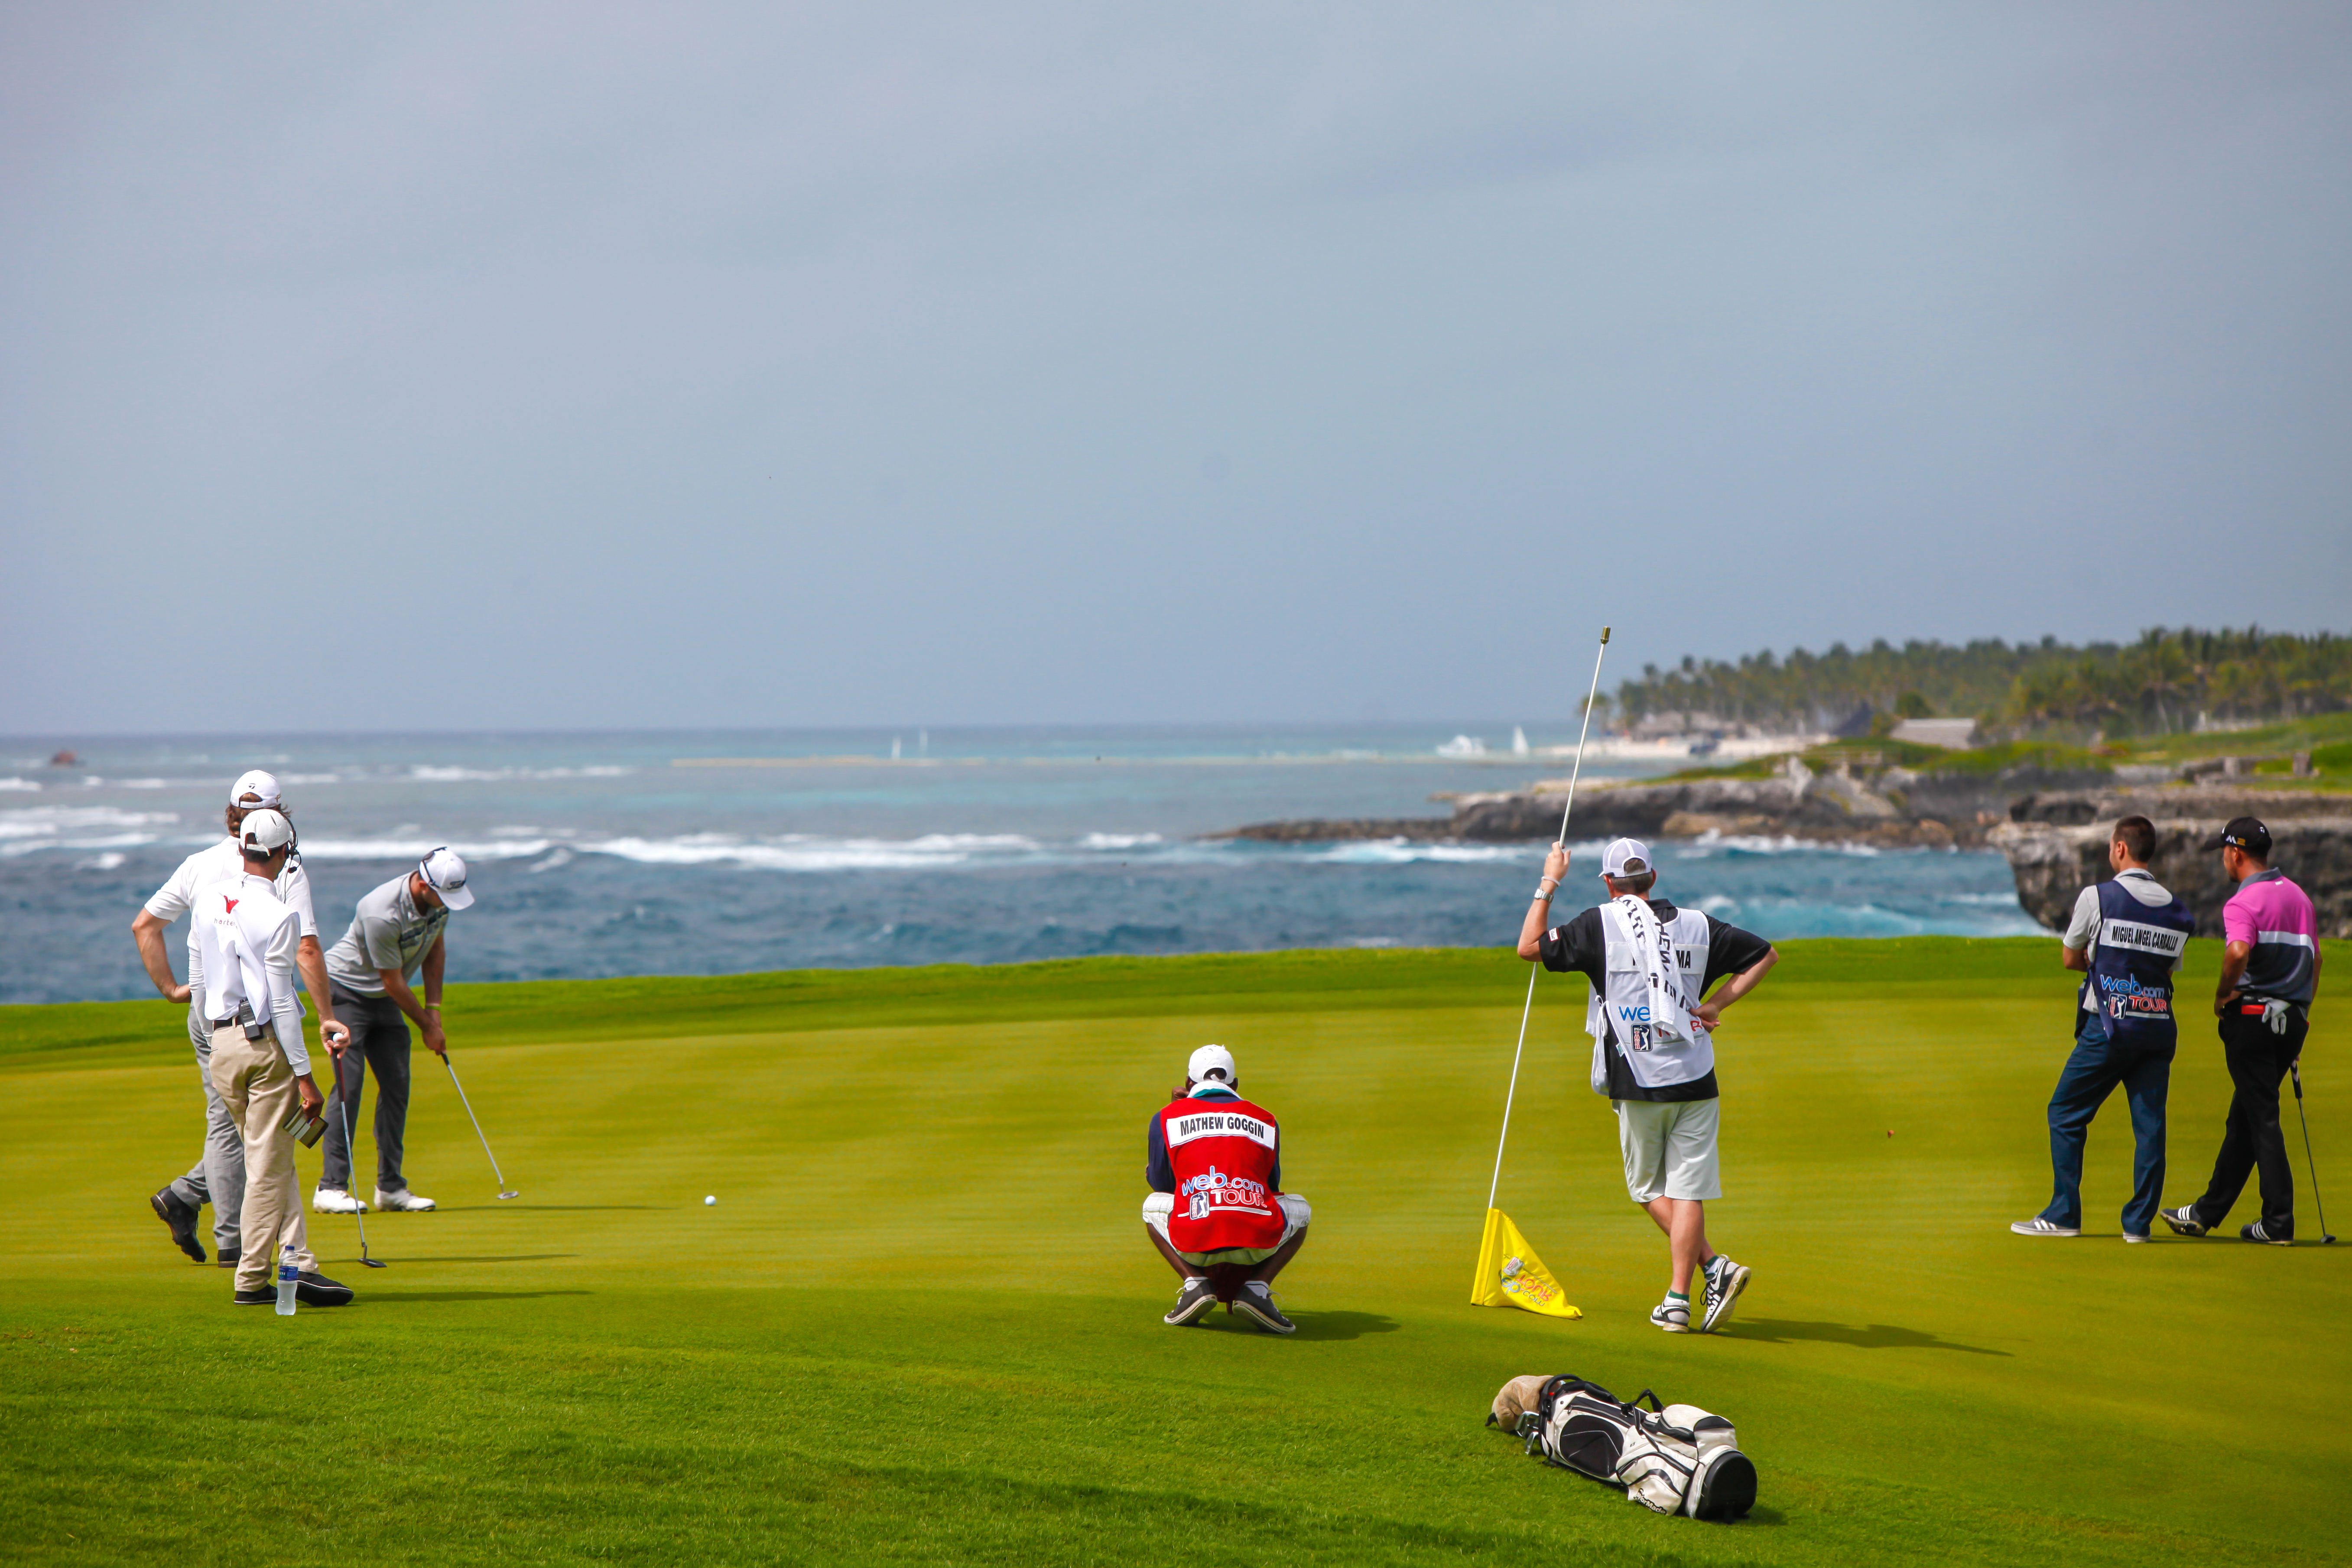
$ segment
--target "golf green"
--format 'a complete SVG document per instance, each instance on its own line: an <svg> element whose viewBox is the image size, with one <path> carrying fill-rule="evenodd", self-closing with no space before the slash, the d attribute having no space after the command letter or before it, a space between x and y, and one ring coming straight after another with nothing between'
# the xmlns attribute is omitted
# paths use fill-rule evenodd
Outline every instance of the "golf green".
<svg viewBox="0 0 2352 1568"><path fill-rule="evenodd" d="M360 1269L352 1220L312 1215L311 1241L358 1302L289 1318L231 1305L228 1274L180 1258L145 1201L196 1153L201 1108L176 1010L159 1003L0 1010L0 1534L25 1563L302 1563L913 1562L1034 1563L2342 1563L2351 1510L2352 1247L2117 1238L2131 1142L2119 1096L2093 1128L2083 1239L2015 1237L2049 1192L2043 1108L2066 1049L2072 988L2049 940L1799 942L1720 1036L1725 1184L1709 1231L1755 1278L1726 1333L1669 1337L1644 1321L1665 1281L1664 1241L1624 1197L1609 1107L1587 1089L1581 980L1543 980L1499 1200L1586 1312L1577 1322L1465 1304L1525 971L1506 951L1319 953L450 988L453 1053L518 1202L503 1203L445 1072L418 1051L407 1170L438 1213L366 1216L380 1271ZM1283 1120L1286 1177L1318 1217L1279 1293L1300 1332L1276 1340L1219 1313L1204 1329L1163 1328L1174 1282L1139 1225L1145 1121L1203 1040L1234 1049L1248 1092ZM1656 1517L1481 1428L1493 1391L1515 1373L1567 1372L1730 1415L1762 1478L1755 1517L1729 1527ZM2170 1203L2201 1191L2228 1099L2218 1044L2202 1019L2188 1027L2172 1083ZM2326 996L2305 1062L2321 1178L2352 1179L2352 1079ZM2289 1121L2305 1237L2316 1238L2300 1134ZM2206 993L2218 948L2196 943L2185 992Z"/></svg>

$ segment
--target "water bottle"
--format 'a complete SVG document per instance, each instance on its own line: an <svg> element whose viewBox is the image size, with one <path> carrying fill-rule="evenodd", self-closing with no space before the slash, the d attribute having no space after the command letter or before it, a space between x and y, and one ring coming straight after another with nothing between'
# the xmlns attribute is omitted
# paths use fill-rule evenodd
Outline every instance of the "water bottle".
<svg viewBox="0 0 2352 1568"><path fill-rule="evenodd" d="M299 1279L299 1269L289 1252L282 1252L278 1272L276 1314L285 1316L294 1315L297 1310L297 1289Z"/></svg>

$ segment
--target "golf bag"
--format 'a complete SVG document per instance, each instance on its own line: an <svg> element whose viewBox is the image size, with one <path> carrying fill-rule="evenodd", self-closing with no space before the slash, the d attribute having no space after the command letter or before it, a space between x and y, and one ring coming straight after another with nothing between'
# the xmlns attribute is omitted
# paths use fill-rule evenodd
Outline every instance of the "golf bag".
<svg viewBox="0 0 2352 1568"><path fill-rule="evenodd" d="M1627 1498L1658 1512L1727 1522L1749 1512L1759 1482L1753 1464L1738 1448L1732 1421L1689 1405L1661 1406L1654 1394L1646 1389L1631 1403L1621 1401L1606 1388L1566 1374L1544 1381L1532 1408L1519 1415L1517 1428L1529 1455L1626 1489Z"/></svg>

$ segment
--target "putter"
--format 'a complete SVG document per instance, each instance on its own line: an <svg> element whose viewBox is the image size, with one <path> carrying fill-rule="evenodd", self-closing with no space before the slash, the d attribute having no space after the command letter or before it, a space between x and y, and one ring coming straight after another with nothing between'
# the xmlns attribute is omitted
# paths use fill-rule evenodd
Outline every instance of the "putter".
<svg viewBox="0 0 2352 1568"><path fill-rule="evenodd" d="M442 1057L445 1066L476 1130L497 1180L501 1189L497 1195L501 1202L520 1197L518 1191L505 1189L504 1180L478 1121L478 1118L473 1112L451 1062L445 1053Z"/></svg>
<svg viewBox="0 0 2352 1568"><path fill-rule="evenodd" d="M347 1160L356 1172L356 1152L352 1135L348 1104L341 1092L343 1083L340 1053L332 1056L335 1069L337 1106L345 1130ZM388 1265L370 1258L364 1233L363 1210L355 1209L354 1216L357 1223L362 1266L373 1268L385 1268Z"/></svg>
<svg viewBox="0 0 2352 1568"><path fill-rule="evenodd" d="M2290 1073L2297 1103L2298 1114L2306 1145L2306 1162L2311 1173L2315 1206L2322 1227L2321 1241L2323 1245L2334 1243L2336 1238L2327 1230L2308 1130L2307 1115L2304 1106L2304 1091L2300 1078L2299 1060L2290 1064Z"/></svg>

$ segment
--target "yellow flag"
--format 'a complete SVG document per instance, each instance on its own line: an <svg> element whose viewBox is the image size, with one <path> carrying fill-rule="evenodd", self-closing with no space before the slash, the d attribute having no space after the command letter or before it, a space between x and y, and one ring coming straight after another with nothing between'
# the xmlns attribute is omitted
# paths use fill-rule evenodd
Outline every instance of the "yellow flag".
<svg viewBox="0 0 2352 1568"><path fill-rule="evenodd" d="M1562 1289L1506 1214L1491 1207L1487 1212L1471 1300L1473 1305L1517 1307L1540 1314L1570 1319L1581 1318L1580 1310L1566 1301Z"/></svg>

